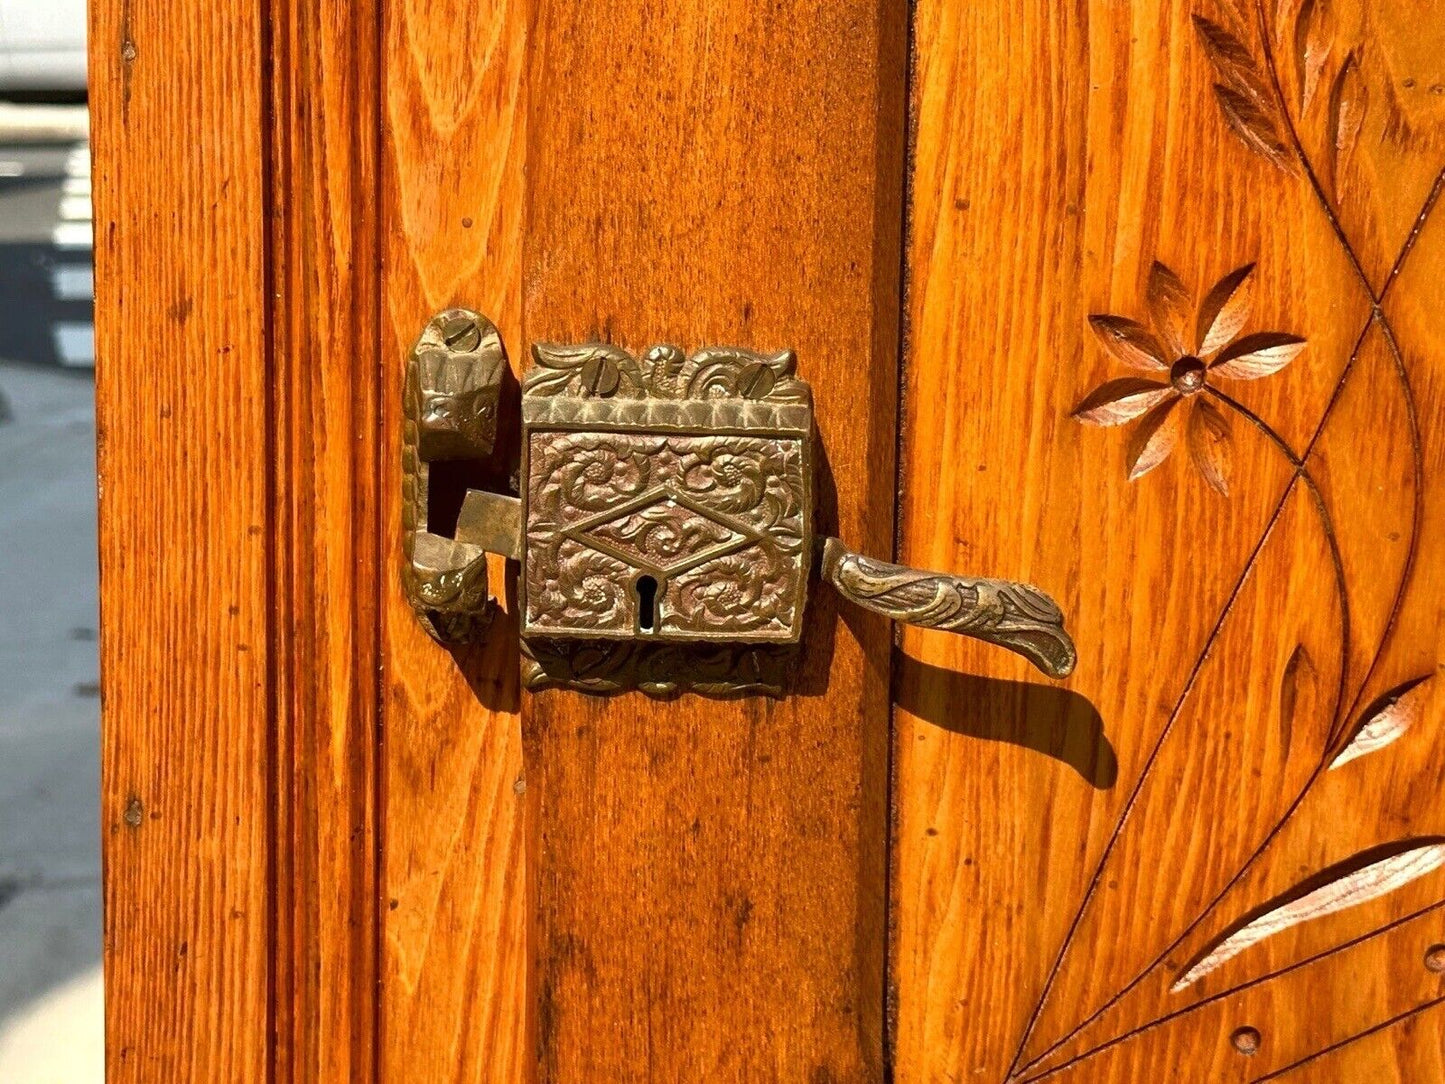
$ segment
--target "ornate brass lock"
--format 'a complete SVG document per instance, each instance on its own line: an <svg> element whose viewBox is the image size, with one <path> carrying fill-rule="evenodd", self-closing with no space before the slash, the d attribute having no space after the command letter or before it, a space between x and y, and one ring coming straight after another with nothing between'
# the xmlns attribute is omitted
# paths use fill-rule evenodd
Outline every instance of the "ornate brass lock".
<svg viewBox="0 0 1445 1084"><path fill-rule="evenodd" d="M800 639L812 568L851 601L900 621L967 634L1012 649L1055 678L1071 673L1076 654L1056 603L1032 585L920 571L862 557L831 536L816 544L813 532L814 428L811 389L796 374L793 353L763 354L736 348L704 348L689 356L674 346L654 346L639 359L612 344L536 345L521 393L521 462L515 495L468 488L451 534L430 530L431 469L439 461L485 458L492 449L507 358L492 322L457 308L433 318L411 352L406 385L404 585L414 610L432 636L450 644L474 639L487 628L495 604L487 589L485 553L498 553L521 562L518 598L525 682L530 689L559 684L601 693L634 687L659 695L688 689L711 694L782 691Z"/></svg>

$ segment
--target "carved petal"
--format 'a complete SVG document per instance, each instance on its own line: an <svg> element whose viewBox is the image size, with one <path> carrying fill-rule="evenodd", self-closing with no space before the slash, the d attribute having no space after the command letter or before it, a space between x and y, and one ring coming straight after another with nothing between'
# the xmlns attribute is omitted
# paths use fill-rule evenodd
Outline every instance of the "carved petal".
<svg viewBox="0 0 1445 1084"><path fill-rule="evenodd" d="M1193 330L1190 326L1193 301L1189 291L1177 275L1163 263L1155 261L1152 266L1148 282L1147 297L1151 317L1155 327L1166 340L1166 344L1175 356L1193 355L1196 348Z"/></svg>
<svg viewBox="0 0 1445 1084"><path fill-rule="evenodd" d="M1374 702L1364 715L1349 743L1330 765L1332 771L1355 759L1374 752L1400 738L1419 718L1422 704L1429 690L1426 683L1432 675L1428 674L1397 687Z"/></svg>
<svg viewBox="0 0 1445 1084"><path fill-rule="evenodd" d="M1140 416L1164 399L1178 394L1168 385L1138 377L1128 377L1106 382L1080 402L1072 413L1073 418L1086 423L1101 426L1119 425Z"/></svg>
<svg viewBox="0 0 1445 1084"><path fill-rule="evenodd" d="M1183 990L1246 949L1272 935L1300 923L1348 908L1385 894L1431 872L1445 864L1445 839L1433 836L1427 840L1404 840L1385 848L1376 848L1330 868L1297 886L1256 917L1250 918L1214 944L1172 985L1173 992Z"/></svg>
<svg viewBox="0 0 1445 1084"><path fill-rule="evenodd" d="M1169 455L1177 443L1182 423L1181 413L1174 409L1180 402L1179 398L1173 397L1154 408L1142 420L1131 438L1127 453L1129 480L1136 480L1163 462Z"/></svg>
<svg viewBox="0 0 1445 1084"><path fill-rule="evenodd" d="M1233 339L1242 329L1250 316L1253 300L1253 287L1251 275L1255 265L1251 263L1224 276L1210 291L1201 304L1197 325L1200 357L1205 357L1219 350Z"/></svg>
<svg viewBox="0 0 1445 1084"><path fill-rule="evenodd" d="M1327 5L1319 0L1304 0L1297 17L1295 29L1295 50L1300 82L1300 115L1307 113L1317 87L1321 71L1331 51L1333 31Z"/></svg>
<svg viewBox="0 0 1445 1084"><path fill-rule="evenodd" d="M1257 63L1245 45L1222 27L1199 15L1193 15L1192 19L1197 33L1214 68L1229 84L1262 104L1269 99Z"/></svg>
<svg viewBox="0 0 1445 1084"><path fill-rule="evenodd" d="M1170 365L1164 348L1153 334L1136 322L1123 317L1111 315L1090 315L1089 322L1104 349L1117 360L1132 368L1144 371L1166 370Z"/></svg>
<svg viewBox="0 0 1445 1084"><path fill-rule="evenodd" d="M1295 336L1272 331L1247 336L1226 347L1210 367L1210 374L1233 379L1257 379L1278 371L1291 362L1305 348L1306 340Z"/></svg>
<svg viewBox="0 0 1445 1084"><path fill-rule="evenodd" d="M1367 102L1367 91L1356 56L1352 53L1347 59L1337 76L1331 90L1330 114L1335 148L1338 155L1343 155L1353 148L1363 124Z"/></svg>
<svg viewBox="0 0 1445 1084"><path fill-rule="evenodd" d="M1231 465L1232 438L1228 421L1214 404L1201 396L1193 404L1188 421L1187 439L1192 461L1207 483L1221 495L1227 496Z"/></svg>

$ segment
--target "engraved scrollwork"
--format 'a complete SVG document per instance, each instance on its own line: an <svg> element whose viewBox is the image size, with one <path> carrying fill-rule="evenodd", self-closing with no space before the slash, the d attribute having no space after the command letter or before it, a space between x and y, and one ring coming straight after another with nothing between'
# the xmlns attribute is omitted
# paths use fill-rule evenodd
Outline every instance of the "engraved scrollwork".
<svg viewBox="0 0 1445 1084"><path fill-rule="evenodd" d="M745 551L719 558L678 579L675 591L680 608L689 615L692 623L703 627L740 632L775 626L790 626L794 617L792 593L788 591L788 578L785 570L778 567L779 547L756 547Z"/></svg>
<svg viewBox="0 0 1445 1084"><path fill-rule="evenodd" d="M807 402L810 394L807 385L795 377L796 357L792 351L761 353L734 347L703 348L690 357L677 347L665 344L651 347L640 360L612 344L559 345L538 343L533 346L534 367L527 375L523 386L527 395L542 396L570 395L584 397L643 399L647 398L707 400L725 398L779 402Z"/></svg>
<svg viewBox="0 0 1445 1084"><path fill-rule="evenodd" d="M713 698L753 695L782 696L789 676L797 663L797 649L783 645L694 644L536 639L523 639L523 686L532 691L564 687L605 695L635 689L656 697L671 697L688 691Z"/></svg>
<svg viewBox="0 0 1445 1084"><path fill-rule="evenodd" d="M806 571L805 487L799 439L770 435L703 436L615 432L539 434L532 439L528 479L529 539L524 610L529 635L630 633L636 618L636 599L629 593L635 575L650 575L659 582L657 636L682 639L726 635L782 640L796 638Z"/></svg>

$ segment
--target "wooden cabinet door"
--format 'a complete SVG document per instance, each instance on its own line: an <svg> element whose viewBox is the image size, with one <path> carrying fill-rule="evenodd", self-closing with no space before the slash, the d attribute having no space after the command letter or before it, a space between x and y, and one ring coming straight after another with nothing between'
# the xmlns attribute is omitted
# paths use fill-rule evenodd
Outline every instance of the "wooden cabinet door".
<svg viewBox="0 0 1445 1084"><path fill-rule="evenodd" d="M91 26L100 434L108 1065L112 1081L823 1082L1445 1081L1445 810L1439 797L1445 392L1439 319L1445 226L1435 209L1445 163L1445 10L1318 0L1025 4L947 0L218 0L210 5L96 0ZM1080 651L1077 672L1061 684L976 641L891 625L814 589L790 694L728 699L521 690L514 595L479 644L446 651L425 636L401 595L401 393L406 351L432 314L457 304L495 320L519 372L534 341L791 347L817 398L819 529L909 565L1035 581L1061 601Z"/></svg>

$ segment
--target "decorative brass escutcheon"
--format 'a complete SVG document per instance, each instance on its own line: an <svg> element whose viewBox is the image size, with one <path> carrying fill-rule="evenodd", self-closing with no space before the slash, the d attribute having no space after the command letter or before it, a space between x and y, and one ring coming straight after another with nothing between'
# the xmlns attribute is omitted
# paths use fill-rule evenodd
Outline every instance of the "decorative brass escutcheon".
<svg viewBox="0 0 1445 1084"><path fill-rule="evenodd" d="M636 687L659 696L687 689L711 695L783 691L796 654L813 566L848 600L895 620L969 635L1017 652L1051 677L1066 677L1075 665L1075 650L1056 603L1032 585L916 570L856 555L837 538L813 536L814 420L810 386L795 375L795 355L713 347L688 355L672 345L654 346L639 359L612 344L536 345L522 388L519 494L467 490L451 536L428 531L428 467L442 458L482 458L491 451L506 359L494 325L475 313L453 308L431 320L411 353L406 387L404 587L422 623L440 642L461 643L486 629L494 604L486 590L486 551L521 561L519 607L525 684L530 688L559 685L603 693Z"/></svg>

